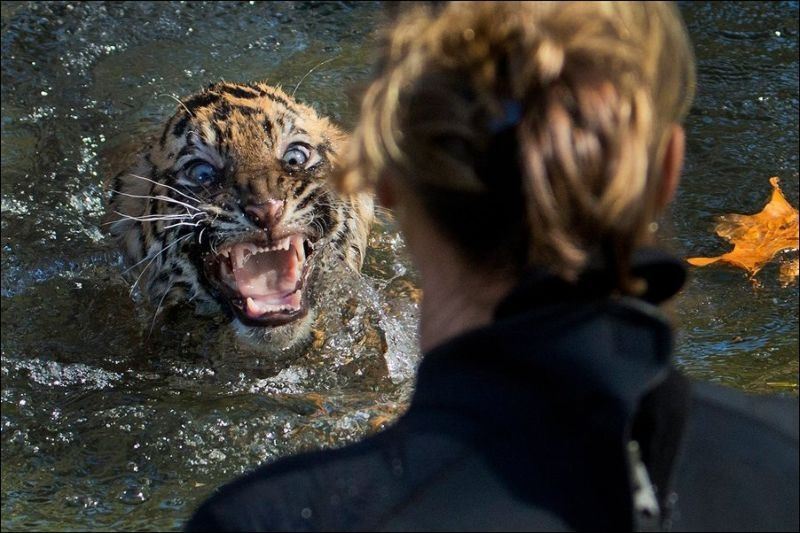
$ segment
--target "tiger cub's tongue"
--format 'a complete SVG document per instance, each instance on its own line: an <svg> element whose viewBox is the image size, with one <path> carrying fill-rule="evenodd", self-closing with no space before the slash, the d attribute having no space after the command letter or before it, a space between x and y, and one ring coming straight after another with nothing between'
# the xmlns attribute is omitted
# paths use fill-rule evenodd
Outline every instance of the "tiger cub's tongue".
<svg viewBox="0 0 800 533"><path fill-rule="evenodd" d="M235 278L238 292L245 298L250 297L262 306L270 304L277 305L294 303L287 301L287 297L296 290L302 270L300 260L294 246L289 246L289 250L279 250L264 252L258 252L254 246L248 243L243 243L234 246L231 251L233 273Z"/></svg>

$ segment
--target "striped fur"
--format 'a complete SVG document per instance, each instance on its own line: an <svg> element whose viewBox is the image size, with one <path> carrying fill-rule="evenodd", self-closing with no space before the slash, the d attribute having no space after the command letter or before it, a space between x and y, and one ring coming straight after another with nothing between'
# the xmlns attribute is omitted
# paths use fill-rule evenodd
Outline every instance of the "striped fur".
<svg viewBox="0 0 800 533"><path fill-rule="evenodd" d="M361 269L373 212L372 196L364 194L342 197L330 187L327 178L335 168L346 137L344 133L310 107L297 102L280 90L262 83L250 84L217 83L183 100L162 131L141 152L132 166L110 180L108 215L110 231L123 250L137 286L158 310L183 302L193 302L199 311L219 309L218 297L202 272L202 255L257 229L243 211L246 204L278 199L285 202L283 222L286 228L310 235L316 252L327 258L339 258L357 272ZM187 163L203 160L221 169L219 182L213 186L200 186L186 176ZM307 168L288 168L281 159L287 145L301 141L314 152L315 162ZM324 277L308 290L323 290Z"/></svg>

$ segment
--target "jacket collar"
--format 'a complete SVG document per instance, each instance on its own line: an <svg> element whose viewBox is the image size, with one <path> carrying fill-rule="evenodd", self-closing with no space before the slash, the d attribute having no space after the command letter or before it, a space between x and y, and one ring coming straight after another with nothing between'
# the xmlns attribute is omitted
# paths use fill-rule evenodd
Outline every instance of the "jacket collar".
<svg viewBox="0 0 800 533"><path fill-rule="evenodd" d="M490 376L493 369L517 367L537 376L547 376L559 382L559 390L566 396L570 392L582 397L586 390L616 399L627 413L633 411L642 395L665 377L669 367L672 348L672 332L668 321L656 306L676 293L685 282L686 272L682 262L658 250L644 249L635 254L633 264L634 275L645 280L647 289L641 298L612 296L610 280L602 271L590 271L576 286L539 272L532 272L497 306L494 323L457 337L425 354L419 370L415 403L451 395L440 387L441 372L461 373L472 367L480 375Z"/></svg>
<svg viewBox="0 0 800 533"><path fill-rule="evenodd" d="M612 292L613 280L608 270L601 265L595 265L587 270L575 284L569 283L547 272L540 270L532 270L525 275L515 289L500 303L495 311L495 318L500 318L518 313L539 305L561 302L587 301L608 298ZM645 281L645 292L637 298L647 303L658 305L675 295L685 283L687 273L683 262L664 252L654 248L643 248L634 252L632 259L632 276Z"/></svg>

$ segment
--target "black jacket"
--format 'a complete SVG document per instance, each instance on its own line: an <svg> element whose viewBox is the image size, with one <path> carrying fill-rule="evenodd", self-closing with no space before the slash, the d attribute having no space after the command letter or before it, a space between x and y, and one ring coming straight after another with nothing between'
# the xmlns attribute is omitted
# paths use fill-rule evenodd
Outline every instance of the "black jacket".
<svg viewBox="0 0 800 533"><path fill-rule="evenodd" d="M609 296L603 276L590 276L576 289L544 276L533 276L498 307L494 324L463 335L426 354L419 369L416 390L408 412L389 429L352 446L288 458L258 469L226 486L204 503L187 525L188 531L267 530L622 530L640 529L705 530L798 530L798 405L796 399L751 396L707 385L692 384L669 365L672 331L654 304L674 294L683 282L683 267L656 254L641 256L637 273L647 279L649 290L642 300Z"/></svg>

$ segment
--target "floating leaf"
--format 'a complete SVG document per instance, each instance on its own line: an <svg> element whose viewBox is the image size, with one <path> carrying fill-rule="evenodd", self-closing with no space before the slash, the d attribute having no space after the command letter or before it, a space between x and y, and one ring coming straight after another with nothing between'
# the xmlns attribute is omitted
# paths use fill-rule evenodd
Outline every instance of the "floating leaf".
<svg viewBox="0 0 800 533"><path fill-rule="evenodd" d="M759 270L779 253L798 250L798 210L789 204L778 185L779 179L773 176L769 181L773 188L771 199L760 213L752 215L731 214L721 216L715 230L718 235L733 243L734 247L730 252L717 257L697 257L686 259L690 264L701 267L718 262L725 262L746 270L752 278ZM781 265L780 276L781 283L786 286L798 278L798 263L796 259Z"/></svg>

